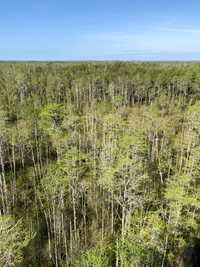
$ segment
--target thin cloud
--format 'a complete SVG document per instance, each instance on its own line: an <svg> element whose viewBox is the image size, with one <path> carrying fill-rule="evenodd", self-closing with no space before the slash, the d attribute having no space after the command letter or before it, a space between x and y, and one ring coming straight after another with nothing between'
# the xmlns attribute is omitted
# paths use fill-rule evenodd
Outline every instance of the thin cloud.
<svg viewBox="0 0 200 267"><path fill-rule="evenodd" d="M200 29L182 28L158 27L148 26L150 27L140 27L144 30L138 31L138 27L130 33L124 33L124 31L114 32L109 32L98 34L89 35L89 39L94 42L98 41L104 43L105 48L109 48L112 47L116 50L127 51L131 50L134 51L142 50L143 51L156 51L158 52L163 51L169 53L196 53L200 52Z"/></svg>
<svg viewBox="0 0 200 267"><path fill-rule="evenodd" d="M170 25L176 23L176 22L181 20L182 19L186 17L186 15L178 15L180 16L175 16L170 18L166 21L163 23L166 25Z"/></svg>
<svg viewBox="0 0 200 267"><path fill-rule="evenodd" d="M196 34L200 34L200 29L194 29L182 28L178 28L162 27L154 27L148 26L150 27L146 26L148 27L145 26L146 29L158 30L162 31L166 31L185 33Z"/></svg>
<svg viewBox="0 0 200 267"><path fill-rule="evenodd" d="M51 51L37 50L29 50L31 51L27 51L32 54L47 55L55 54L56 52L55 51Z"/></svg>
<svg viewBox="0 0 200 267"><path fill-rule="evenodd" d="M149 53L150 51L151 50L147 50L137 49L139 50L135 49L124 49L126 50L122 50L121 52L128 53L142 53L140 52L145 53Z"/></svg>
<svg viewBox="0 0 200 267"><path fill-rule="evenodd" d="M137 51L130 52L125 53L122 51L117 54L114 55L114 54L107 56L107 58L113 59L117 58L122 60L135 61L135 60L142 61L146 60L153 61L157 61L170 60L168 61L175 60L192 60L197 61L195 60L200 60L200 52L183 52L185 53L178 52L158 51L142 51L142 50L137 52Z"/></svg>

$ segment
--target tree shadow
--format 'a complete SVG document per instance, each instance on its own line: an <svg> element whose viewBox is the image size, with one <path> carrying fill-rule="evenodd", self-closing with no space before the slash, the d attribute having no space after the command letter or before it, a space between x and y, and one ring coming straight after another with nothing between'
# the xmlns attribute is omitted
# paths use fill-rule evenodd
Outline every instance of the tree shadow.
<svg viewBox="0 0 200 267"><path fill-rule="evenodd" d="M200 265L200 240L199 238L195 238L194 241L194 247L192 251L191 259L190 263L191 261L191 266L194 267L199 267Z"/></svg>

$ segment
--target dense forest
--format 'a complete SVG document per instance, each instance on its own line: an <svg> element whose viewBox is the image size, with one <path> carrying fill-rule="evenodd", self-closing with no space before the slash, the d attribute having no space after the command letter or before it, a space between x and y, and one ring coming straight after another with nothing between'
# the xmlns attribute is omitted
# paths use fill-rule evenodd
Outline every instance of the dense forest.
<svg viewBox="0 0 200 267"><path fill-rule="evenodd" d="M0 62L0 266L71 267L170 267L199 266L200 250L200 62L117 62Z"/></svg>

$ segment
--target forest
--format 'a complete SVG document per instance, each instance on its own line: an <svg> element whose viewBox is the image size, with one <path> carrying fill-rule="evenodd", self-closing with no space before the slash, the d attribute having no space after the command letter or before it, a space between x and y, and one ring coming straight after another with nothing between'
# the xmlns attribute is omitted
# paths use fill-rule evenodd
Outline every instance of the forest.
<svg viewBox="0 0 200 267"><path fill-rule="evenodd" d="M0 266L37 267L185 267L200 266L200 62L130 62L112 61L110 62L0 62Z"/></svg>

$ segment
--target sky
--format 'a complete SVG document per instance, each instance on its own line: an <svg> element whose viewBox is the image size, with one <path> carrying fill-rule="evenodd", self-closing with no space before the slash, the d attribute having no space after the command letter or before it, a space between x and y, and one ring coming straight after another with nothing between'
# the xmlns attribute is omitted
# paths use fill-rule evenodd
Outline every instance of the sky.
<svg viewBox="0 0 200 267"><path fill-rule="evenodd" d="M142 61L179 60L200 60L200 0L194 0L98 0L4 0L0 0L0 60L48 60L52 61L73 60L121 60Z"/></svg>

